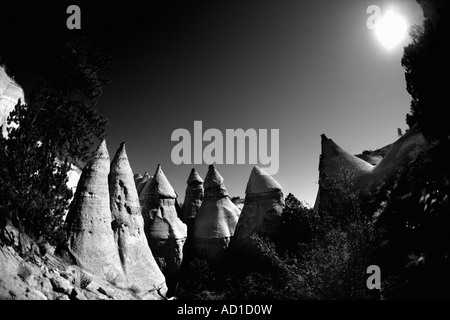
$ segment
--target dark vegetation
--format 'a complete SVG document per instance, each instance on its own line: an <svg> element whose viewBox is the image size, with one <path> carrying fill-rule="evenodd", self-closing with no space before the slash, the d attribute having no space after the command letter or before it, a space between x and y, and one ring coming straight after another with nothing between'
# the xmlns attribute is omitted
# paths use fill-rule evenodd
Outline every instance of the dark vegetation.
<svg viewBox="0 0 450 320"><path fill-rule="evenodd" d="M67 41L54 43L52 59L47 60L52 62L45 66L45 72L35 85L25 104L16 106L15 110L9 115L8 124L17 124L8 128L8 138L0 137L0 227L9 222L18 227L22 234L26 233L39 241L48 241L55 245L64 237L63 224L63 217L68 208L69 202L73 192L66 187L67 173L72 163L81 166L90 159L92 152L105 135L106 121L96 111L94 107L107 80L104 75L107 63L106 57L83 37L74 37Z"/></svg>

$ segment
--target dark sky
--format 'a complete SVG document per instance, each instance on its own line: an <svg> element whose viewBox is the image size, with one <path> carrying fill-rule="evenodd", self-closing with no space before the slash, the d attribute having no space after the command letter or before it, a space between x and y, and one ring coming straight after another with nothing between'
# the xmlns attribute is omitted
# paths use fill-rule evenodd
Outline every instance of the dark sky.
<svg viewBox="0 0 450 320"><path fill-rule="evenodd" d="M283 187L286 194L290 192L313 205L317 188L320 135L324 133L349 152L356 153L385 146L397 139L397 128L406 129L405 118L410 102L401 65L402 45L391 51L384 49L366 26L368 5L376 4L383 10L393 6L411 23L420 23L423 14L414 0L381 1L349 0L332 1L326 0L185 1L108 2L104 1L36 1L32 3L2 5L0 57L20 85L29 90L39 69L40 60L45 58L45 47L52 37L63 37L74 31L66 30L67 6L75 3L81 7L82 32L93 37L100 47L111 54L110 77L113 82L106 87L98 106L100 113L109 119L107 144L112 158L121 141L125 141L133 172L154 171L159 163L182 200L191 167L196 167L202 177L206 175L207 165L173 165L170 152L177 143L170 141L174 129L185 128L193 134L194 120L203 120L203 129L216 128L225 133L225 129L280 129L280 167L275 177ZM252 165L218 165L230 195L243 195Z"/></svg>

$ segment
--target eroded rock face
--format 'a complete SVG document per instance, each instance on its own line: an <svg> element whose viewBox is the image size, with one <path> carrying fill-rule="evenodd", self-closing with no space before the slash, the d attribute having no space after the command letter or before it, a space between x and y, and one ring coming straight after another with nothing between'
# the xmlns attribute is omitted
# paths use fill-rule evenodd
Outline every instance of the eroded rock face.
<svg viewBox="0 0 450 320"><path fill-rule="evenodd" d="M175 206L176 198L176 194L163 172L159 164L152 179L148 181L143 191L140 196L145 232L150 247L160 268L164 273L169 290L168 295L170 296L174 294L179 278L181 265L183 258L183 248L187 235L187 227L179 218Z"/></svg>
<svg viewBox="0 0 450 320"><path fill-rule="evenodd" d="M147 241L144 231L144 221L142 216L141 209L132 171L128 159L124 143L122 143L115 156L111 164L109 179L110 200L112 219L112 227L121 262L129 287L140 294L144 294L149 291L157 289L164 295L167 290L164 276L159 268L149 247Z"/></svg>
<svg viewBox="0 0 450 320"><path fill-rule="evenodd" d="M20 86L16 84L14 80L7 75L3 67L0 65L0 127L2 130L2 134L6 137L6 124L9 114L14 108L17 105L19 98L23 104L24 102L24 94L23 90Z"/></svg>
<svg viewBox="0 0 450 320"><path fill-rule="evenodd" d="M108 185L108 176L110 169L110 160L105 141L103 141L100 145L93 160L85 167L78 183L77 190L66 220L68 228L68 251L71 256L79 266L107 280L126 286L125 278L123 273L118 251L111 226L112 221L110 207L110 197Z"/></svg>
<svg viewBox="0 0 450 320"><path fill-rule="evenodd" d="M246 195L243 208L236 227L235 236L236 241L247 239L253 234L266 235L271 235L276 231L279 226L281 214L284 206L284 198L281 187L278 182L259 167L255 166L251 173L247 184Z"/></svg>
<svg viewBox="0 0 450 320"><path fill-rule="evenodd" d="M229 198L228 193L223 183L223 178L212 164L210 165L204 184L205 188L203 201L194 222L193 235L193 247L196 255L211 262L216 262L222 257L228 247L235 230L239 217L240 211Z"/></svg>

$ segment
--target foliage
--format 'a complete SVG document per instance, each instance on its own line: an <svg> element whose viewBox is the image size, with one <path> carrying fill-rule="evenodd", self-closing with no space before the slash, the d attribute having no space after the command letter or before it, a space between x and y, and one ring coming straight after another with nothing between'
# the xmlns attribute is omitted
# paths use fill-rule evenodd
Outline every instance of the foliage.
<svg viewBox="0 0 450 320"><path fill-rule="evenodd" d="M450 227L450 204L448 200L450 193L450 173L448 166L450 159L448 152L450 146L448 142L440 142L422 151L416 160L407 165L400 173L393 189L389 196L384 210L377 223L387 230L387 244L382 252L382 267L387 278L386 288L384 295L388 298L449 298L448 289L450 282L447 271L450 266L450 236L448 231Z"/></svg>
<svg viewBox="0 0 450 320"><path fill-rule="evenodd" d="M211 289L216 297L231 299L275 299L279 300L318 299L372 299L379 298L379 291L367 289L366 283L368 276L366 272L368 266L376 263L374 256L380 237L372 220L372 214L365 212L360 204L361 198L353 185L351 174L342 169L342 175L333 179L325 177L321 184L327 194L333 197L322 197L319 212L305 207L290 193L285 200L285 207L281 216L282 225L277 234L265 238L254 234L245 246L233 247L233 265L229 268L231 272L224 290L205 285L207 279L203 278L209 271L201 270L196 276L196 293ZM191 277L197 272L193 267ZM197 294L197 298L205 295Z"/></svg>
<svg viewBox="0 0 450 320"><path fill-rule="evenodd" d="M402 64L406 72L405 76L407 84L407 90L412 97L410 113L406 117L407 124L411 127L417 123L427 135L434 137L446 137L449 133L448 121L449 122L448 112L450 85L448 78L450 71L450 62L448 58L450 54L450 33L449 8L448 4L439 4L435 1L418 1L424 9L425 13L430 15L421 26L413 26L410 30L410 35L412 39L412 43L405 47Z"/></svg>
<svg viewBox="0 0 450 320"><path fill-rule="evenodd" d="M95 111L94 106L101 92L101 87L106 81L103 74L106 61L101 55L86 39L75 37L69 41L56 46L55 52L59 59L57 64L53 61L53 67L47 70L46 77L39 80L29 97L26 105L18 104L8 119L8 138L0 137L0 217L3 224L8 219L20 227L21 231L55 244L65 235L61 227L72 193L66 186L67 176L71 163L82 165L89 160L95 147L105 135L106 121Z"/></svg>

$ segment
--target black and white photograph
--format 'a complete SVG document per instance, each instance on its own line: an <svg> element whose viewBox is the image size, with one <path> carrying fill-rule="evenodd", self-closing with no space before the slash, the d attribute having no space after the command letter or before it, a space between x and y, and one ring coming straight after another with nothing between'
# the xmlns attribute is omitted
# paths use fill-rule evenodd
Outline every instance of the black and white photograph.
<svg viewBox="0 0 450 320"><path fill-rule="evenodd" d="M312 300L450 300L450 1L439 0L211 0L85 1L3 1L0 5L0 293L0 300L79 300L138 301L143 307L160 308L170 317L272 316L284 308L276 302L285 301L293 313Z"/></svg>

